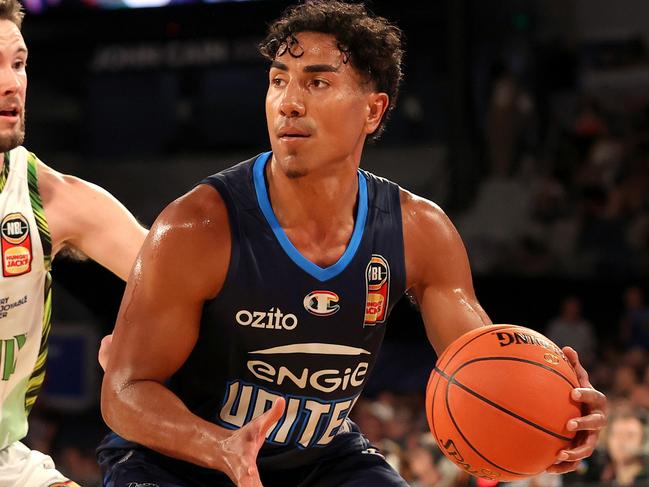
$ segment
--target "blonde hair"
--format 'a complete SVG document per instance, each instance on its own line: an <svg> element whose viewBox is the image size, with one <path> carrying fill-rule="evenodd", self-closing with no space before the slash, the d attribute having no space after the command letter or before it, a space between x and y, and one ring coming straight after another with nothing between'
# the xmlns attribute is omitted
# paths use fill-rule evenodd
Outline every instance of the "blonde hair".
<svg viewBox="0 0 649 487"><path fill-rule="evenodd" d="M22 6L18 0L0 0L0 19L4 20L8 20L14 23L19 29L21 28L23 19L25 14Z"/></svg>

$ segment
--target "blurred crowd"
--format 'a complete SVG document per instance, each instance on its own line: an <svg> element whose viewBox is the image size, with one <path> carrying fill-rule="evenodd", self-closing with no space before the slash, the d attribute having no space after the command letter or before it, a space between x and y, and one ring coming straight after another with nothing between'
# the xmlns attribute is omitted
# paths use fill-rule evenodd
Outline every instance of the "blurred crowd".
<svg viewBox="0 0 649 487"><path fill-rule="evenodd" d="M567 68L549 65L538 56L535 74L529 66L526 70L503 66L494 72L488 104L482 117L485 170L472 203L456 220L471 256L474 272L583 277L635 277L649 273L649 84L640 81L649 75L649 63L644 44L636 39L589 50L583 47ZM546 57L559 59L572 55L556 45Z"/></svg>

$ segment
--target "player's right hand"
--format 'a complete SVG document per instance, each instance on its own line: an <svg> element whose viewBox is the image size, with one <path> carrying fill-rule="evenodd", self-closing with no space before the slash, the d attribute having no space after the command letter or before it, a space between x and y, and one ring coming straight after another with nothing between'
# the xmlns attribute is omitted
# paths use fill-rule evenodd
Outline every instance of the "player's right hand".
<svg viewBox="0 0 649 487"><path fill-rule="evenodd" d="M240 429L232 431L230 435L222 440L221 445L223 459L225 466L224 471L238 487L263 487L257 467L257 455L265 440L266 435L281 418L284 413L286 403L283 398L278 398L270 409L263 414L249 422Z"/></svg>

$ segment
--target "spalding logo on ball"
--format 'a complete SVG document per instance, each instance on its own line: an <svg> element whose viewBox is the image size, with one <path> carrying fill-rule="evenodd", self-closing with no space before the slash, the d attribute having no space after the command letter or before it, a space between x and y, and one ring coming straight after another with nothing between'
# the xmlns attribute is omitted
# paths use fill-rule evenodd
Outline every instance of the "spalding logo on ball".
<svg viewBox="0 0 649 487"><path fill-rule="evenodd" d="M430 428L442 452L451 460L469 474L491 480L508 481L529 477L544 471L554 463L560 450L568 448L576 434L565 429L568 420L581 416L580 405L570 398L571 390L579 386L575 371L559 347L540 333L524 327L509 325L492 325L470 331L453 342L439 358L429 380L426 393L426 412Z"/></svg>

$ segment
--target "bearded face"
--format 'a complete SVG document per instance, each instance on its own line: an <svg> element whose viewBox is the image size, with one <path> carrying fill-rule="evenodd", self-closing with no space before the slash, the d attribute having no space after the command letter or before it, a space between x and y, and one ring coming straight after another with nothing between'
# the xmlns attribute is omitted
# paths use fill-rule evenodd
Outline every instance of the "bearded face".
<svg viewBox="0 0 649 487"><path fill-rule="evenodd" d="M5 117L11 117L20 119L14 124L14 126L7 129L0 130L0 153L3 153L13 149L23 144L25 133L25 112L24 107L14 115L3 115L3 111L0 109L0 118Z"/></svg>
<svg viewBox="0 0 649 487"><path fill-rule="evenodd" d="M27 56L27 49L19 29L11 20L1 19L0 24L0 152L6 152L23 143L25 132L25 105L27 82L26 66Z"/></svg>

